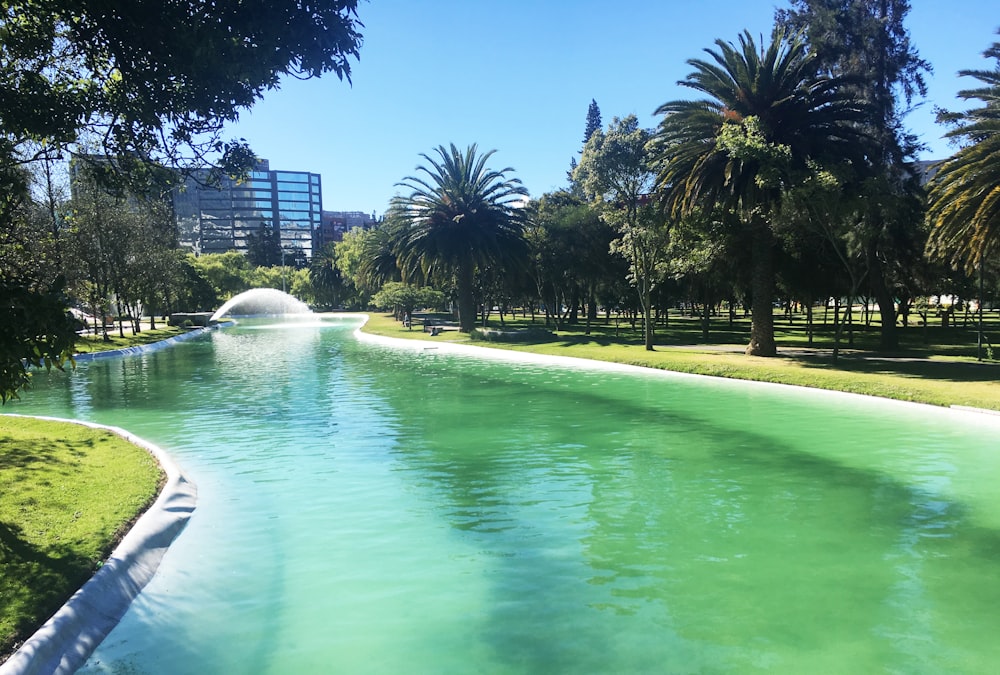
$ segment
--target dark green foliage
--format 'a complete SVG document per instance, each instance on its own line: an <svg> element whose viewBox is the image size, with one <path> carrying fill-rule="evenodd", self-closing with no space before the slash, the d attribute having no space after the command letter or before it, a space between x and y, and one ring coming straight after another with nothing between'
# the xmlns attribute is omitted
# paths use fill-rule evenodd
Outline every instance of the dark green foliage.
<svg viewBox="0 0 1000 675"><path fill-rule="evenodd" d="M583 142L585 145L595 131L602 129L602 120L601 113L596 101L593 98L588 108L585 131Z"/></svg>
<svg viewBox="0 0 1000 675"><path fill-rule="evenodd" d="M534 286L534 293L545 305L547 322L554 321L556 329L560 328L564 318L558 308L567 306L572 322L572 311L581 302L592 306L615 278L623 280L626 274L619 256L610 254L610 245L615 236L613 228L600 217L598 211L569 192L557 192L544 195L533 203L526 233L531 255L531 276Z"/></svg>
<svg viewBox="0 0 1000 675"><path fill-rule="evenodd" d="M108 3L103 0L13 0L4 4L0 22L0 226L5 241L13 230L38 229L24 213L29 202L27 177L21 168L36 161L72 155L89 163L92 182L119 189L113 196L150 195L177 180L176 167L211 162L224 174L239 176L252 166L253 153L242 139L222 140L223 125L238 118L286 75L304 79L330 73L350 79L350 60L357 57L361 43L356 0L331 0L320 3L261 0L173 0ZM56 307L62 285L53 285L62 251L44 245L3 250L0 256L0 281L4 286L0 340L1 400L11 397L28 380L24 365L60 364L72 347L63 308ZM145 239L106 231L96 217L72 237L89 248L78 275L91 288L86 294L103 310L112 291L120 305L171 304L156 279L132 280L108 272L124 270L127 261L137 261L161 280L178 271L174 257L137 249ZM47 219L54 236L61 225L55 208ZM54 254L35 267L30 260L43 249ZM107 156L107 161L94 162L91 153Z"/></svg>
<svg viewBox="0 0 1000 675"><path fill-rule="evenodd" d="M444 306L444 293L429 287L421 287L394 281L386 283L371 299L371 303L378 309L393 310L398 319L402 320L405 316L411 317L415 309L431 308L435 309Z"/></svg>
<svg viewBox="0 0 1000 675"><path fill-rule="evenodd" d="M905 21L910 8L909 0L793 0L793 8L777 12L777 20L792 29L803 31L809 48L816 56L818 64L825 71L845 78L854 96L865 102L864 132L875 142L865 161L856 166L864 169L865 180L858 188L863 206L854 235L862 242L870 291L876 298L881 311L882 349L891 350L897 346L894 289L917 263L924 234L918 229L923 216L915 213L922 201L911 161L919 147L918 139L903 128L902 121L914 98L926 94L925 74L931 72L931 65L920 57L910 40Z"/></svg>
<svg viewBox="0 0 1000 675"><path fill-rule="evenodd" d="M653 144L660 164L657 186L663 205L675 218L685 217L697 211L720 208L738 218L746 234L752 264L751 287L754 320L748 354L770 356L776 354L772 313L775 241L771 222L786 192L825 171L840 173L852 164L865 165L865 152L871 145L859 125L865 114L858 100L851 95L843 78L819 74L815 57L798 38L789 38L779 29L766 48L759 49L750 33L741 34L738 45L716 40L716 50L708 50L710 60L688 60L694 70L681 84L707 95L708 99L671 101L659 107L656 113L664 116Z"/></svg>
<svg viewBox="0 0 1000 675"><path fill-rule="evenodd" d="M256 232L247 235L247 258L251 267L269 267L280 266L284 264L280 233L277 229L266 223L261 223Z"/></svg>
<svg viewBox="0 0 1000 675"><path fill-rule="evenodd" d="M979 101L979 106L960 113L940 112L939 119L953 125L947 136L962 142L963 146L954 156L940 166L931 181L928 219L933 228L928 247L933 256L972 271L1000 251L1000 42L996 42L984 52L984 57L995 60L991 70L962 70L960 75L978 80L978 87L959 92L962 99Z"/></svg>
<svg viewBox="0 0 1000 675"><path fill-rule="evenodd" d="M67 303L62 291L63 280L59 280L53 288L45 290L31 290L25 287L0 282L0 345L0 403L17 397L17 392L27 386L30 380L29 367L62 368L72 355L79 324L66 309Z"/></svg>
<svg viewBox="0 0 1000 675"><path fill-rule="evenodd" d="M498 171L486 168L486 163L495 151L479 154L475 143L462 152L453 144L448 148L438 146L435 158L421 154L427 165L417 167L421 175L406 177L399 185L412 191L410 195L396 198L393 202L401 223L394 243L405 278L418 274L426 278L453 277L457 291L460 323L464 333L472 330L476 318L475 287L477 274L489 267L502 270L525 264L527 251L523 235L524 211L520 203L528 194L517 179L506 177L513 169L508 167Z"/></svg>
<svg viewBox="0 0 1000 675"><path fill-rule="evenodd" d="M331 72L342 78L351 76L349 59L358 55L362 37L357 31L356 0L343 0L308 4L262 0L180 1L108 3L98 0L38 2L34 0L5 2L0 35L4 56L0 74L5 95L0 103L0 126L5 134L0 156L7 157L25 140L43 140L58 147L76 140L80 131L92 131L101 141L101 152L114 157L179 159L184 148L213 153L228 152L236 164L248 159L241 142L222 143L217 136L225 124L278 85L283 74L307 79Z"/></svg>

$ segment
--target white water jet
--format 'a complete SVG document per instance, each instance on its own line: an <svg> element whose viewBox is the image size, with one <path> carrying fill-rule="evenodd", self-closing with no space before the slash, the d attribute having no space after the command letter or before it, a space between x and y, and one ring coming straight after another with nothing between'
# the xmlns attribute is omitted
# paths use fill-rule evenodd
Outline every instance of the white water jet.
<svg viewBox="0 0 1000 675"><path fill-rule="evenodd" d="M259 288L246 291L235 296L222 305L211 317L212 323L227 315L238 316L273 316L313 314L308 306L296 298L280 290L269 288Z"/></svg>

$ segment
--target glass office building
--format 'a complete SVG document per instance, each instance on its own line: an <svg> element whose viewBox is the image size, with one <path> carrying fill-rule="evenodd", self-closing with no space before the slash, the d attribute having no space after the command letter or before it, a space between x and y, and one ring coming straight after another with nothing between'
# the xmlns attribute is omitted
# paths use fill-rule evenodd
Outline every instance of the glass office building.
<svg viewBox="0 0 1000 675"><path fill-rule="evenodd" d="M291 254L301 249L306 258L312 258L314 234L321 227L322 201L320 175L307 172L270 170L266 160L262 160L246 180L239 182L224 178L219 186L207 185L208 172L199 172L188 178L183 189L176 192L173 199L181 243L197 253L220 253L232 250L246 253L247 235L258 232L262 224L279 230L282 249Z"/></svg>

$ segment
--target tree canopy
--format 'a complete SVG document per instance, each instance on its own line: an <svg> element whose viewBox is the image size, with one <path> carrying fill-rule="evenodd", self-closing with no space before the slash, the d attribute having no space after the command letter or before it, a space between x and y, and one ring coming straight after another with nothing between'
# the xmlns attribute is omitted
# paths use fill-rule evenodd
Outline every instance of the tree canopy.
<svg viewBox="0 0 1000 675"><path fill-rule="evenodd" d="M983 55L996 61L992 69L962 70L960 75L978 80L980 86L959 92L961 99L979 101L981 106L957 113L941 112L940 119L953 125L947 136L963 143L963 147L951 158L938 167L930 183L931 206L928 215L932 230L928 249L934 255L971 270L981 264L983 259L1000 253L1000 42L995 42Z"/></svg>
<svg viewBox="0 0 1000 675"><path fill-rule="evenodd" d="M38 150L66 149L84 136L99 146L101 153L124 161L153 159L177 164L203 158L206 153L227 152L230 162L248 169L249 154L241 141L223 143L219 137L224 125L257 102L266 91L277 88L283 75L306 79L331 72L342 78L350 78L350 59L358 56L361 43L356 0L304 4L289 0L143 1L109 4L100 0L55 1L14 0L6 2L0 24L0 46L4 54L0 75L5 94L0 103L0 128L3 132L0 161L5 166L30 158Z"/></svg>
<svg viewBox="0 0 1000 675"><path fill-rule="evenodd" d="M310 78L330 73L347 80L362 43L356 0L331 0L317 4L286 0L142 0L110 4L101 0L10 0L0 16L0 88L0 228L7 231L29 226L25 215L30 204L28 165L71 155L88 161L95 153L103 157L96 167L134 193L174 179L176 171L211 164L233 176L251 169L254 153L242 139L222 140L223 129L270 90L278 88L283 77ZM0 381L0 399L7 399L26 383L22 364L62 364L72 352L74 338L65 312L49 311L62 295L63 284L52 274L43 279L28 279L4 256L5 269L0 269L0 313L14 318L0 322L0 372L14 374ZM57 229L60 217L53 208L48 221Z"/></svg>
<svg viewBox="0 0 1000 675"><path fill-rule="evenodd" d="M773 251L775 244L770 222L785 193L821 168L865 166L865 149L870 146L858 123L864 118L860 104L850 94L842 78L818 73L815 53L808 52L802 41L777 29L768 45L759 47L749 32L741 35L737 44L716 40L716 50L706 50L710 58L688 60L694 71L679 83L706 95L707 99L671 101L660 106L656 112L664 116L654 140L660 167L657 185L664 207L677 218L717 205L737 216L749 235L751 253L753 320L748 354L767 356L775 355L772 312L774 288Z"/></svg>
<svg viewBox="0 0 1000 675"><path fill-rule="evenodd" d="M460 326L465 333L473 330L476 315L474 289L476 273L491 265L503 266L519 259L523 262L527 258L523 232L523 202L528 193L518 179L507 177L514 170L509 167L499 170L487 169L486 164L495 151L479 154L475 143L462 152L452 143L448 149L441 145L435 150L437 157L421 154L427 165L418 166L418 175L404 178L398 185L412 190L409 195L398 197L393 201L403 223L397 242L400 263L405 272L419 272L425 276L437 274L453 275L458 296Z"/></svg>

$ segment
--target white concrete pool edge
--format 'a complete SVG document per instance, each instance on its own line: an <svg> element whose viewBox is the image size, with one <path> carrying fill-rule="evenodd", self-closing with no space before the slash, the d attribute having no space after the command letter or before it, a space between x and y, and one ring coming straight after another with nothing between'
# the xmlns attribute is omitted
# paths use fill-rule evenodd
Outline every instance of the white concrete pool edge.
<svg viewBox="0 0 1000 675"><path fill-rule="evenodd" d="M169 546L186 525L195 507L197 496L196 487L180 470L168 454L157 446L120 428L78 420L22 415L6 415L78 424L92 428L108 430L151 453L158 462L166 475L165 483L156 500L128 532L98 572L80 589L0 667L0 675L37 675L53 673L73 673L84 664L94 650L118 623L133 601L152 578Z"/></svg>
<svg viewBox="0 0 1000 675"><path fill-rule="evenodd" d="M383 336L364 332L363 327L368 320L368 315L361 315L364 320L355 332L356 338L364 342L409 349L415 352L430 352L449 353L501 360L557 365L615 372L620 372L686 379L710 380L734 386L744 385L761 388L776 388L798 390L804 395L853 398L874 405L913 407L987 424L1000 423L1000 411L957 405L946 407L917 402L886 398L857 393L808 387L800 385L712 376L569 356L547 355L491 347L486 343L482 345L456 344L447 342L433 343L421 340Z"/></svg>

